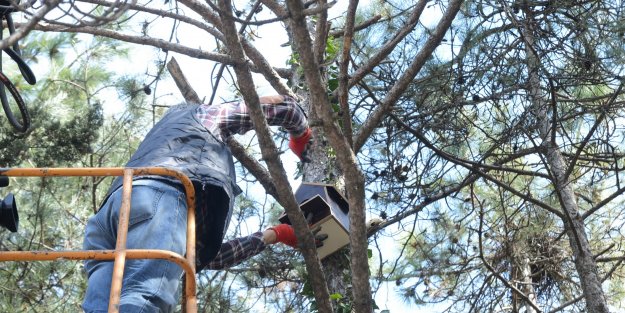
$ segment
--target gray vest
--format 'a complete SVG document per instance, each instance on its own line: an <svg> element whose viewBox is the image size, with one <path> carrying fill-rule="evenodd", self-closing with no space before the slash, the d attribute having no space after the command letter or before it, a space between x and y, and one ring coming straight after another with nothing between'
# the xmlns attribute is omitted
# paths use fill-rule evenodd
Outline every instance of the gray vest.
<svg viewBox="0 0 625 313"><path fill-rule="evenodd" d="M188 104L172 107L166 114L148 133L126 166L131 167L167 167L179 170L188 176L194 183L197 201L196 220L198 259L198 271L202 268L205 263L210 261L218 251L231 216L235 196L242 192L236 184L236 174L232 156L228 147L209 132L197 118L197 104ZM175 178L156 176L143 176L135 179L147 178L163 180L180 185L179 181ZM122 180L120 176L113 181L109 194L122 186Z"/></svg>
<svg viewBox="0 0 625 313"><path fill-rule="evenodd" d="M232 199L241 192L236 183L236 175L232 156L229 149L224 143L217 139L201 124L196 115L197 104L173 106L166 114L150 131L126 165L128 167L167 167L180 170L194 182L200 185L208 184L223 188ZM119 176L113 183L108 194L122 185L122 180ZM162 179L180 183L176 178L158 177Z"/></svg>

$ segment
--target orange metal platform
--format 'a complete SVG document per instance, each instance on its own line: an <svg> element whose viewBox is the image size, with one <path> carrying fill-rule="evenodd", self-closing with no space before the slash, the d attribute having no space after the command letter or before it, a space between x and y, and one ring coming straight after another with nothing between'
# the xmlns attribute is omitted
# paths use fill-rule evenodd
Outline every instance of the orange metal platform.
<svg viewBox="0 0 625 313"><path fill-rule="evenodd" d="M87 250L65 251L0 251L0 261L32 261L83 260L90 259L101 260L114 260L114 266L108 312L118 312L124 267L126 259L164 259L175 263L182 267L185 272L185 283L183 308L189 313L197 312L196 284L195 275L195 193L193 185L189 178L179 171L171 169L158 167L144 168L26 168L0 169L0 176L19 177L36 177L53 176L60 177L83 176L123 176L122 202L119 212L119 220L117 238L115 250ZM187 229L186 257L170 251L162 250L136 249L126 249L126 243L128 228L133 176L141 175L154 175L174 177L181 181L185 189L188 210Z"/></svg>

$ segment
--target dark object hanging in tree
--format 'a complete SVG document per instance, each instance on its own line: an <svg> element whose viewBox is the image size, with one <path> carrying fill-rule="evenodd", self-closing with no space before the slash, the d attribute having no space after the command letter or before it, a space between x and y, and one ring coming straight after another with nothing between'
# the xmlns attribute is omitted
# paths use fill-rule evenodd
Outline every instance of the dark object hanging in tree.
<svg viewBox="0 0 625 313"><path fill-rule="evenodd" d="M0 226L4 227L13 232L17 232L19 222L19 218L13 194L9 193L5 199L0 198ZM4 176L0 176L0 187L4 187L8 186L9 181L8 177Z"/></svg>
<svg viewBox="0 0 625 313"><path fill-rule="evenodd" d="M26 132L30 127L31 122L29 113L22 98L14 84L2 72L2 54L0 54L0 82L3 86L0 89L0 100L10 124L19 132ZM36 81L35 75L27 64L23 60L20 55L19 46L17 42L12 47L8 47L3 50L16 62L24 78L29 84L34 85ZM6 20L10 35L14 33L15 29L12 18L10 14L16 10L11 1L7 0L0 0L0 16ZM4 86L8 89L12 96L20 112L22 119L21 123L14 115L10 107ZM0 39L2 39L3 28L0 19ZM19 0L17 0L13 3L19 4Z"/></svg>
<svg viewBox="0 0 625 313"><path fill-rule="evenodd" d="M13 194L9 193L5 199L0 199L0 225L6 228L12 232L17 232L19 222L19 218Z"/></svg>

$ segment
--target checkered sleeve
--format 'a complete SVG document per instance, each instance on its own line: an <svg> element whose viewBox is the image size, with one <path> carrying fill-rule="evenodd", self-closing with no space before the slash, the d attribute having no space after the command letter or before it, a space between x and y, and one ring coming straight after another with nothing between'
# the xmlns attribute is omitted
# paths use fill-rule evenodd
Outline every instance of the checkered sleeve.
<svg viewBox="0 0 625 313"><path fill-rule="evenodd" d="M232 267L258 254L264 250L266 246L262 239L262 232L257 232L245 237L243 237L228 241L223 243L217 255L206 267L207 269L216 270Z"/></svg>
<svg viewBox="0 0 625 313"><path fill-rule="evenodd" d="M243 101L238 101L209 106L201 105L198 111L198 118L210 132L222 139L233 134L243 134L254 128L247 107ZM297 137L304 133L308 126L306 115L295 99L289 96L283 95L281 101L277 103L261 103L261 108L270 126L283 126L292 136Z"/></svg>

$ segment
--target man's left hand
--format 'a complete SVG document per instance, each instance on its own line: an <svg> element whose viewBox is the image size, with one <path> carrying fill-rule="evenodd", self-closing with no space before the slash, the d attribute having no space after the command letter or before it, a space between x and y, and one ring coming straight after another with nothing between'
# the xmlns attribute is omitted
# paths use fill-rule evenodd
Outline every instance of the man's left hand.
<svg viewBox="0 0 625 313"><path fill-rule="evenodd" d="M271 233L265 234L266 244L272 244L278 242L283 243L294 248L298 248L298 242L296 237L292 226L287 224L279 224L268 229L265 231ZM315 238L316 248L323 246L323 241L328 238L328 234L319 234L321 227L318 227L312 231ZM275 234L271 234L272 231Z"/></svg>
<svg viewBox="0 0 625 313"><path fill-rule="evenodd" d="M310 162L311 160L307 155L308 150L312 143L312 130L308 127L305 132L300 136L295 139L292 135L289 142L289 147L293 152L295 154L299 157L302 162Z"/></svg>

